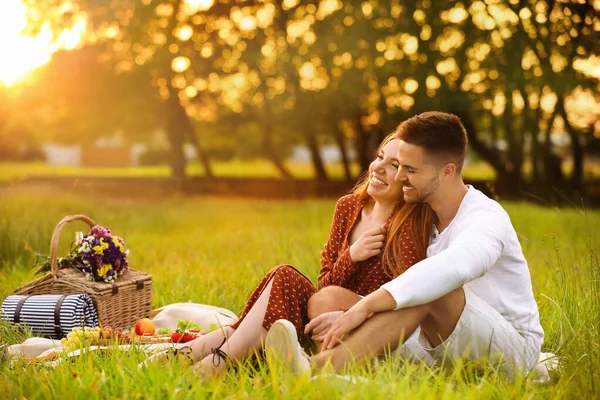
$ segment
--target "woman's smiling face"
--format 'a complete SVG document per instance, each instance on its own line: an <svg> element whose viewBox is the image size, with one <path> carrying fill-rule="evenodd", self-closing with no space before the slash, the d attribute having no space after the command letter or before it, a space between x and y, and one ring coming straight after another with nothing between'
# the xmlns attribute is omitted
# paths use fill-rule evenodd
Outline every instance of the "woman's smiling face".
<svg viewBox="0 0 600 400"><path fill-rule="evenodd" d="M398 147L400 139L393 139L379 149L375 160L370 164L369 173L369 184L366 192L376 201L386 203L397 203L403 199L402 184L394 180L397 173L399 164L397 158Z"/></svg>

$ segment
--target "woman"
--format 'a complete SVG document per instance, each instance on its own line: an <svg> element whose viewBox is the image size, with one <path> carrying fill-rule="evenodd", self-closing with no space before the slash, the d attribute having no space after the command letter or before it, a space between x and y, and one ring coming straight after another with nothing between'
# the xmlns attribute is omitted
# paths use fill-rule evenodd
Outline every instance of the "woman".
<svg viewBox="0 0 600 400"><path fill-rule="evenodd" d="M433 221L433 213L427 205L410 205L403 203L402 185L394 180L398 167L396 157L399 141L390 135L381 144L368 172L359 182L351 194L343 197L337 202L329 238L321 254L321 268L318 279L319 289L332 285L347 289L353 296L369 294L425 257L425 253ZM310 297L318 291L306 277L290 265L281 265L270 271L261 282L250 298L240 318L236 323L205 335L193 341L183 353L193 362L200 360L194 367L197 374L212 375L223 371L227 367L226 358L237 363L261 347L269 328L277 319L287 319L293 323L301 337L309 320L308 304ZM308 332L317 341L322 338L331 322L342 313L334 312L319 320L318 326L309 326ZM310 319L330 310L325 306L315 306L311 312ZM159 354L149 358L149 362L165 358L165 354Z"/></svg>

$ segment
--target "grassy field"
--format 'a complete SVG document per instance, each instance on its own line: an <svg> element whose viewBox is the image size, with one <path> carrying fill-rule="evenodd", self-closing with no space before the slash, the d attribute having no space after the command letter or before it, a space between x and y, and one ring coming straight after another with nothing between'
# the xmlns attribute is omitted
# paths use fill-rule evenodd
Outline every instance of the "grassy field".
<svg viewBox="0 0 600 400"><path fill-rule="evenodd" d="M83 357L54 369L42 366L11 366L1 361L0 390L5 398L178 398L358 398L362 399L397 398L455 399L506 398L597 398L600 391L600 275L598 263L600 212L571 209L553 209L508 202L505 206L510 214L529 262L546 337L543 350L558 353L563 364L562 373L547 386L538 386L528 382L507 382L493 370L475 374L466 369L444 371L406 363L391 357L368 366L352 368L349 373L365 375L369 380L348 389L324 378L312 382L306 378L298 379L276 367L270 368L262 362L249 362L217 379L201 381L194 377L189 368L174 363L138 372L136 365L143 357L136 351ZM153 307L181 301L192 301L223 306L239 314L251 291L268 270L280 263L294 264L315 282L319 267L319 251L326 239L335 200L289 201L285 202L177 196L147 199L119 199L104 195L84 197L75 193L57 193L50 188L17 186L0 190L0 298L5 298L16 287L32 279L33 251L47 252L53 227L63 216L76 213L86 214L124 238L131 250L130 265L154 275ZM19 342L25 335L2 323L0 327L0 344ZM61 254L65 253L76 230L85 229L82 223L63 229Z"/></svg>
<svg viewBox="0 0 600 400"><path fill-rule="evenodd" d="M170 176L170 170L167 165L149 166L123 167L57 166L48 165L40 162L0 162L0 182L13 181L18 181L31 176L66 176L89 177L166 177ZM227 162L217 161L212 162L213 173L218 177L264 177L277 178L281 176L278 171L269 160L260 159L252 160L243 160L235 159ZM483 161L471 161L463 168L463 176L471 180L494 180L497 174L490 165ZM311 164L307 162L293 162L287 161L285 164L294 177L308 179L314 177L314 170ZM600 175L600 163L589 162L584 165L584 178L589 179L597 179ZM344 175L342 163L326 163L326 169L331 179L342 179ZM187 165L186 173L190 176L203 176L204 168L199 163L193 162ZM351 166L353 175L357 177L360 169L358 164L354 163ZM525 163L523 167L524 175L530 176L531 164ZM571 173L572 166L567 161L563 169L567 175Z"/></svg>
<svg viewBox="0 0 600 400"><path fill-rule="evenodd" d="M111 168L76 166L53 166L42 163L0 162L0 181L17 181L32 176L69 176L112 177L166 177L170 175L170 168L166 165ZM213 172L216 176L229 177L281 177L272 163L266 160L233 160L226 162L212 161ZM471 179L493 179L495 175L494 171L488 164L481 162L476 162L465 167L465 176ZM301 162L285 162L294 177L299 178L314 178L314 171L311 163ZM342 163L328 163L326 168L330 178L341 179L344 175ZM187 167L187 175L192 176L201 176L205 173L201 164L191 162ZM358 164L352 164L353 175L358 176L359 170Z"/></svg>

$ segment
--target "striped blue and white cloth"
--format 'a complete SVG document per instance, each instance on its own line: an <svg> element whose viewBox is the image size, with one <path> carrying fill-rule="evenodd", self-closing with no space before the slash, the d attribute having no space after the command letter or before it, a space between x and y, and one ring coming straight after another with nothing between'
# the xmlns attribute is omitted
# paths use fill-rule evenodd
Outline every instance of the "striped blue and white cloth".
<svg viewBox="0 0 600 400"><path fill-rule="evenodd" d="M7 297L2 304L1 319L16 323L27 324L36 335L59 339L67 335L73 328L82 326L93 327L98 326L98 315L91 297L86 294L74 294L70 295L34 295L30 296L12 295Z"/></svg>

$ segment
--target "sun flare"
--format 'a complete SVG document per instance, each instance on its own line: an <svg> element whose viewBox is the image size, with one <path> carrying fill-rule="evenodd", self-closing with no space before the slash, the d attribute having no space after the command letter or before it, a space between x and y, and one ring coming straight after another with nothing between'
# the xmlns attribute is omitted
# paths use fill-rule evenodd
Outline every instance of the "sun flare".
<svg viewBox="0 0 600 400"><path fill-rule="evenodd" d="M25 33L28 23L28 7L19 0L4 0L0 14L0 84L8 87L16 84L26 78L30 72L47 63L51 60L52 54L61 49L70 50L80 45L87 26L87 22L84 13L74 12L71 27L57 32L53 32L50 21L44 21L35 37ZM75 11L71 2L65 1L59 9L62 13L70 11Z"/></svg>

